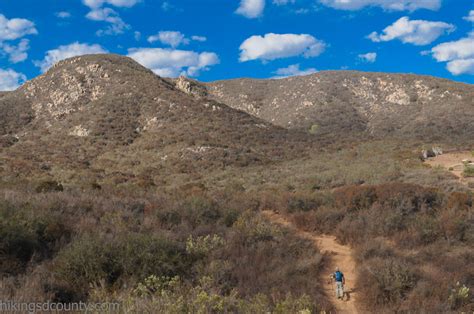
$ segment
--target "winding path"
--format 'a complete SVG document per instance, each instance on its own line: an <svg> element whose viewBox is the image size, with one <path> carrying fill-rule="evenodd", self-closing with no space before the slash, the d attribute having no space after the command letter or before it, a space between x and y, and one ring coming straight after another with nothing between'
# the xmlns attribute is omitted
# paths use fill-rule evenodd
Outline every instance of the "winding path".
<svg viewBox="0 0 474 314"><path fill-rule="evenodd" d="M357 297L355 288L356 270L356 263L352 256L352 249L348 246L342 245L337 242L335 237L327 235L318 235L299 229L285 217L272 211L263 211L263 215L268 218L271 222L278 224L294 231L299 236L311 240L321 253L329 257L329 261L323 271L320 275L320 279L323 284L324 291L335 308L337 313L358 313L355 302ZM328 281L331 273L333 273L336 267L339 267L346 277L346 282L345 291L347 294L344 301L336 299L334 284Z"/></svg>

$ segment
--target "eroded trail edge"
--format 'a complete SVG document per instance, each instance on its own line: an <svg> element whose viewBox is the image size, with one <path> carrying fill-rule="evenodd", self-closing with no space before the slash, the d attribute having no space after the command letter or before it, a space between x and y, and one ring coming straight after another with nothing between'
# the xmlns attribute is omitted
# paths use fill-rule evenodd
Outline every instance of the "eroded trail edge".
<svg viewBox="0 0 474 314"><path fill-rule="evenodd" d="M324 289L324 292L336 309L336 313L359 313L356 307L356 299L357 297L355 288L356 272L356 264L352 254L352 249L348 246L339 244L334 236L324 235L319 235L299 229L290 221L284 216L271 211L262 211L263 215L272 222L285 227L291 230L301 237L312 241L321 253L326 255L329 259L329 261L324 269L321 273L319 279ZM330 274L334 271L336 267L340 267L346 278L346 283L345 290L348 294L344 301L336 299L335 293L334 284L328 281Z"/></svg>

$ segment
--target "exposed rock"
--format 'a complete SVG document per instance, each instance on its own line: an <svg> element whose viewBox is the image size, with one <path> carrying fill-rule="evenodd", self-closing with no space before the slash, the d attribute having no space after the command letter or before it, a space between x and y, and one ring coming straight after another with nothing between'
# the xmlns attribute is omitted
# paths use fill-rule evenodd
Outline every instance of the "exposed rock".
<svg viewBox="0 0 474 314"><path fill-rule="evenodd" d="M207 95L207 88L199 82L194 80L192 80L184 76L180 76L175 82L176 88L186 93L187 94L200 98L208 96Z"/></svg>
<svg viewBox="0 0 474 314"><path fill-rule="evenodd" d="M428 158L436 156L431 152L433 151L429 150L422 150L421 154L421 158L422 160L426 160Z"/></svg>
<svg viewBox="0 0 474 314"><path fill-rule="evenodd" d="M83 125L78 125L73 128L74 129L68 134L72 136L84 137L88 136L90 132L89 130L83 127L81 126Z"/></svg>
<svg viewBox="0 0 474 314"><path fill-rule="evenodd" d="M441 155L443 154L443 150L439 147L432 147L432 149L431 149L434 155L436 156Z"/></svg>
<svg viewBox="0 0 474 314"><path fill-rule="evenodd" d="M424 159L435 157L443 154L443 150L439 147L433 147L431 148L426 150L422 150L421 156L423 161Z"/></svg>

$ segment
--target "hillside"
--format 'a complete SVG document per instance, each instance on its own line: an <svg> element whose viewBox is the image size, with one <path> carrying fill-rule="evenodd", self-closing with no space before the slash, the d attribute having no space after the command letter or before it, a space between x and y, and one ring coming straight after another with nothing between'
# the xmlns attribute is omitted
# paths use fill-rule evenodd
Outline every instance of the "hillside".
<svg viewBox="0 0 474 314"><path fill-rule="evenodd" d="M291 129L299 129L308 130L319 135L334 134L345 137L356 133L376 138L391 136L439 141L461 141L474 134L474 126L471 122L474 117L474 86L432 77L402 74L369 73L350 71L324 71L312 75L269 80L241 79L214 82L207 84L209 96L236 109L242 110L276 125Z"/></svg>
<svg viewBox="0 0 474 314"><path fill-rule="evenodd" d="M206 84L186 78L172 79L162 78L128 58L115 55L91 55L66 59L15 91L0 94L0 299L21 302L111 302L122 307L109 312L154 313L331 313L348 311L355 313L431 313L472 312L474 279L474 206L469 159L474 156L472 86L437 79L414 76L345 72L323 72L315 75L277 80L236 80ZM337 266L341 268L347 278L345 301L335 300L333 284L327 279ZM446 153L435 158L420 159L422 148L433 153L434 144Z"/></svg>
<svg viewBox="0 0 474 314"><path fill-rule="evenodd" d="M309 139L303 134L286 130L212 100L194 98L180 91L167 81L157 76L131 59L114 55L91 55L68 59L59 63L42 76L26 83L16 91L4 94L0 99L0 143L4 148L0 155L0 161L3 178L14 175L21 176L52 176L66 182L90 176L92 181L102 178L112 178L114 182L132 181L142 177L153 183L157 176L201 172L208 168L262 164L283 159L301 150Z"/></svg>

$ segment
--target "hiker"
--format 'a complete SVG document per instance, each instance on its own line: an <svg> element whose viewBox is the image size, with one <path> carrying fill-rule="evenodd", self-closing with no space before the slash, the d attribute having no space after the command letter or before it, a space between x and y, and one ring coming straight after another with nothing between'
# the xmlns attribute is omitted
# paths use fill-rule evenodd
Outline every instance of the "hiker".
<svg viewBox="0 0 474 314"><path fill-rule="evenodd" d="M344 295L344 290L345 280L344 275L339 269L337 266L335 271L331 276L331 278L335 281L336 287L336 297L339 299L343 299Z"/></svg>

